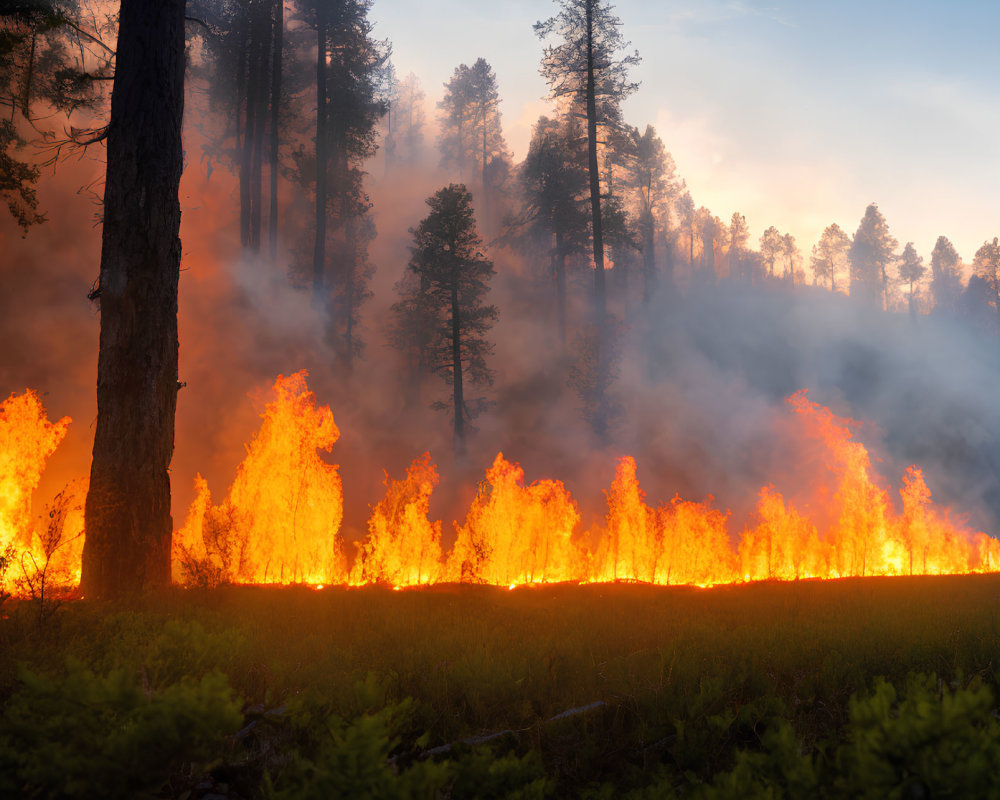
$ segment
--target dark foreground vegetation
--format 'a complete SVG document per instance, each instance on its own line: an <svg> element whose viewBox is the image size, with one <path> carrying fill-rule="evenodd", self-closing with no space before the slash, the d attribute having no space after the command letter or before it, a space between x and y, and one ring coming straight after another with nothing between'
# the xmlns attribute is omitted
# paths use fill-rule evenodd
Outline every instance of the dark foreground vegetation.
<svg viewBox="0 0 1000 800"><path fill-rule="evenodd" d="M995 708L1000 647L1000 575L756 584L707 590L626 585L558 586L509 590L447 585L420 591L234 587L205 591L174 591L149 597L137 612L81 602L43 608L27 602L0 609L0 796L11 797L593 797L863 797L997 796L1000 734Z"/></svg>

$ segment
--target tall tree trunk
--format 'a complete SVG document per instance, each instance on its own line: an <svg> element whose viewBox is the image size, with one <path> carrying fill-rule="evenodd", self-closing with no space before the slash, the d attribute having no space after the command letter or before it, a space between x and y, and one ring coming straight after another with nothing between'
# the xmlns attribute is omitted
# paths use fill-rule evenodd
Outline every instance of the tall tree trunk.
<svg viewBox="0 0 1000 800"><path fill-rule="evenodd" d="M344 222L345 230L345 258L342 266L343 272L343 313L345 329L345 337L344 362L349 372L352 368L355 350L354 329L355 306L356 300L356 286L355 282L358 272L358 262L356 228L356 220L352 213L345 216Z"/></svg>
<svg viewBox="0 0 1000 800"><path fill-rule="evenodd" d="M323 303L324 274L326 255L327 177L328 155L326 71L326 11L322 2L317 5L317 40L318 44L317 67L316 187L315 226L315 237L313 263L313 302L318 305Z"/></svg>
<svg viewBox="0 0 1000 800"><path fill-rule="evenodd" d="M455 274L451 292L452 351L453 373L454 440L454 451L457 456L465 453L464 405L462 361L461 356L461 337L458 278Z"/></svg>
<svg viewBox="0 0 1000 800"><path fill-rule="evenodd" d="M169 467L174 446L174 421L178 384L177 299L180 259L178 188L182 171L181 125L183 106L185 0L122 0L108 141L100 281L101 324L97 387L98 410L89 488L85 508L85 538L81 587L87 597L116 598L169 582L171 530Z"/></svg>
<svg viewBox="0 0 1000 800"><path fill-rule="evenodd" d="M487 156L487 111L484 107L482 117L482 165L481 174L483 217L485 223L488 217L490 202L488 183Z"/></svg>
<svg viewBox="0 0 1000 800"><path fill-rule="evenodd" d="M595 276L595 292L594 307L597 323L603 327L606 314L606 299L603 238L600 196L600 180L597 151L597 124L593 14L595 0L586 0L586 45L587 49L586 66L586 99L588 158L592 220L592 234Z"/></svg>
<svg viewBox="0 0 1000 800"><path fill-rule="evenodd" d="M262 183L263 146L265 135L268 99L268 59L270 39L269 30L269 5L263 0L256 0L253 11L254 43L251 49L253 54L253 90L251 94L254 106L254 119L250 173L251 209L249 244L254 251L259 251L261 245L262 211L263 206Z"/></svg>
<svg viewBox="0 0 1000 800"><path fill-rule="evenodd" d="M278 217L278 163L282 66L283 44L284 0L274 0L275 10L273 28L271 86L271 117L269 167L269 253L271 261L277 263Z"/></svg>
<svg viewBox="0 0 1000 800"><path fill-rule="evenodd" d="M643 271L644 275L643 296L643 303L648 306L655 290L656 275L655 252L655 221L651 213L647 210L643 228L644 239L643 248Z"/></svg>
<svg viewBox="0 0 1000 800"><path fill-rule="evenodd" d="M240 238L242 246L248 246L250 237L250 219L251 199L249 177L250 169L248 144L247 139L251 135L252 95L249 74L252 70L252 62L249 57L250 37L250 27L242 17L240 24L240 55L238 61L236 115L236 143L240 150L239 177L240 211Z"/></svg>
<svg viewBox="0 0 1000 800"><path fill-rule="evenodd" d="M567 301L566 280L566 256L561 233L556 233L555 262L557 321L559 339L561 350L565 353L567 345L567 331L566 308Z"/></svg>

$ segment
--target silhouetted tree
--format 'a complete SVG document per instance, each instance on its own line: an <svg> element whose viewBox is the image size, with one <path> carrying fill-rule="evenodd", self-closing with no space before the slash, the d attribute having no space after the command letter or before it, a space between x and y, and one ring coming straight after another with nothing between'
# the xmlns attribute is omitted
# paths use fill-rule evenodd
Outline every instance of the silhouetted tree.
<svg viewBox="0 0 1000 800"><path fill-rule="evenodd" d="M425 113L424 108L425 94L420 87L419 79L412 71L397 85L395 118L394 151L398 162L411 166L415 165L423 146L423 129L425 121Z"/></svg>
<svg viewBox="0 0 1000 800"><path fill-rule="evenodd" d="M440 376L452 387L451 403L436 403L434 407L450 409L453 419L455 452L464 452L467 424L490 405L484 397L469 398L466 391L469 384L486 387L492 385L493 372L488 368L486 358L494 350L486 335L498 315L496 307L483 304L494 272L492 262L483 254L483 243L476 229L471 195L464 185L451 184L426 200L431 211L415 230L411 258L407 269L417 278L401 285L413 292L394 307L399 326L404 329L415 323L420 327L421 342L425 348L422 359L431 371Z"/></svg>
<svg viewBox="0 0 1000 800"><path fill-rule="evenodd" d="M746 269L744 257L749 239L749 229L745 217L737 212L734 212L731 218L728 234L729 246L730 275L735 279L749 282L752 272Z"/></svg>
<svg viewBox="0 0 1000 800"><path fill-rule="evenodd" d="M698 221L695 204L689 192L685 191L677 200L676 209L679 225L685 231L688 241L688 263L690 272L694 273L694 245L695 239L698 234Z"/></svg>
<svg viewBox="0 0 1000 800"><path fill-rule="evenodd" d="M915 315L915 286L924 276L927 270L922 257L917 254L913 242L908 242L905 246L898 265L899 278L909 286L908 301L908 307L911 315Z"/></svg>
<svg viewBox="0 0 1000 800"><path fill-rule="evenodd" d="M185 3L181 0L122 0L120 13L116 65L109 124L99 293L101 320L97 389L98 410L85 520L81 590L89 597L114 597L138 592L145 587L169 583L171 530L169 469L174 443L174 418L178 385L177 293L180 259L178 188L182 170L181 126L183 105Z"/></svg>
<svg viewBox="0 0 1000 800"><path fill-rule="evenodd" d="M555 285L557 329L561 346L566 347L567 257L585 251L589 242L588 179L583 141L578 123L570 117L559 120L542 116L535 125L527 154L518 173L518 182L523 199L522 212L513 225L533 227L549 246L551 271Z"/></svg>
<svg viewBox="0 0 1000 800"><path fill-rule="evenodd" d="M604 0L558 0L559 14L535 25L535 31L543 40L554 36L559 42L544 49L540 71L550 86L552 98L569 100L573 112L586 120L586 130L592 223L591 228L595 273L595 313L598 324L603 326L606 314L605 265L600 181L602 174L598 156L599 130L606 143L609 130L621 125L620 103L638 87L628 79L628 69L639 62L638 53L620 55L627 45L620 32L621 22L612 12L612 7Z"/></svg>
<svg viewBox="0 0 1000 800"><path fill-rule="evenodd" d="M299 181L315 186L315 213L312 261L312 290L315 304L329 312L330 336L339 356L348 367L363 345L358 333L360 306L370 294L367 287L372 271L367 255L367 245L374 235L373 225L366 215L372 205L363 187L364 164L377 150L377 122L385 113L384 98L379 96L379 75L389 54L387 43L372 39L373 24L368 17L372 0L310 0L299 7L303 20L316 32L315 91L316 119L315 160L303 151L297 153Z"/></svg>
<svg viewBox="0 0 1000 800"><path fill-rule="evenodd" d="M481 210L485 217L492 202L491 165L494 160L507 158L507 148L503 137L499 110L500 98L494 71L484 58L478 58L471 67L463 64L456 68L451 79L445 86L445 95L439 103L441 133L439 139L443 166L454 165L458 167L460 177L465 177L465 172L474 168L478 173L482 197Z"/></svg>
<svg viewBox="0 0 1000 800"><path fill-rule="evenodd" d="M190 0L189 11L203 24L191 27L192 34L200 37L204 46L192 61L192 75L204 79L210 104L224 119L223 130L210 132L205 147L207 156L236 169L239 178L240 236L242 245L256 251L261 249L264 213L263 168L266 160L269 171L269 252L276 258L277 236L277 187L284 48L284 4L279 0Z"/></svg>
<svg viewBox="0 0 1000 800"><path fill-rule="evenodd" d="M1000 315L1000 240L995 236L992 241L986 241L976 252L972 266L975 275L985 281L989 305Z"/></svg>
<svg viewBox="0 0 1000 800"><path fill-rule="evenodd" d="M26 0L0 3L0 107L5 111L0 117L0 198L22 230L44 221L44 215L39 212L36 185L40 173L38 164L24 159L20 152L28 143L27 137L48 147L48 155L42 160L51 164L59 159L65 146L75 150L104 140L107 128L71 127L66 139L39 130L37 117L49 117L54 110L69 117L77 110L92 111L106 100L105 86L112 78L114 51L101 38L110 31L85 25L78 3L73 0Z"/></svg>
<svg viewBox="0 0 1000 800"><path fill-rule="evenodd" d="M785 278L786 276L794 287L796 276L804 277L801 271L801 253L792 234L785 234L782 238L782 254L786 263L786 267Z"/></svg>
<svg viewBox="0 0 1000 800"><path fill-rule="evenodd" d="M782 257L784 252L784 241L783 237L780 233L773 225L765 230L760 239L760 243L759 248L761 256L766 267L766 277L773 277L775 265L778 259Z"/></svg>
<svg viewBox="0 0 1000 800"><path fill-rule="evenodd" d="M891 236L887 223L875 203L868 206L855 234L849 252L851 284L851 296L864 298L873 301L880 301L883 307L888 309L889 291L889 269L897 260L895 252L898 242Z"/></svg>
<svg viewBox="0 0 1000 800"><path fill-rule="evenodd" d="M629 184L635 195L638 207L637 225L642 256L643 288L643 302L648 303L656 291L657 277L655 243L658 228L664 229L668 228L670 207L679 190L674 162L652 125L648 125L642 134L635 128L630 129L629 134L633 141L633 154L631 174Z"/></svg>
<svg viewBox="0 0 1000 800"><path fill-rule="evenodd" d="M962 265L961 258L948 238L944 236L939 236L932 251L931 258L931 290L934 300L935 310L951 313L956 310L956 304L962 292L962 282L961 273Z"/></svg>
<svg viewBox="0 0 1000 800"><path fill-rule="evenodd" d="M811 262L811 267L816 281L828 281L831 292L837 291L837 276L841 274L847 266L848 253L850 246L850 237L834 222L824 230L819 241L813 248Z"/></svg>

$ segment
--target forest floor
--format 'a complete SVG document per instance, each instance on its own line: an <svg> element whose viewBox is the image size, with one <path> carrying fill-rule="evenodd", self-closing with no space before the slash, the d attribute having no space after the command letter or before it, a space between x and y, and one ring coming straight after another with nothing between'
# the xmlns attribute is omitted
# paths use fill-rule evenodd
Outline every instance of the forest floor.
<svg viewBox="0 0 1000 800"><path fill-rule="evenodd" d="M882 779L950 787L957 778L927 754L956 763L955 742L1000 761L1000 740L994 700L1000 662L1000 574L762 583L702 588L637 585L550 585L507 589L453 585L398 591L385 588L231 587L161 592L127 611L78 600L55 605L7 601L0 614L0 790L47 796L89 796L99 780L106 796L254 796L487 797L752 796L757 788L801 786L803 796L822 786L826 796L851 796L843 771L869 768ZM54 765L63 778L55 789L46 782ZM856 752L869 737L872 752ZM942 745L949 724L959 726Z"/></svg>

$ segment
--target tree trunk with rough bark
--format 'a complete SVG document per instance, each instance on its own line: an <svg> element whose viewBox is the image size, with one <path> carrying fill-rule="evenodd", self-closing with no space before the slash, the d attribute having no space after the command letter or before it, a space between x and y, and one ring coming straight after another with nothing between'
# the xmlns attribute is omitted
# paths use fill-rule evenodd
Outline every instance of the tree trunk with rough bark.
<svg viewBox="0 0 1000 800"><path fill-rule="evenodd" d="M277 263L278 217L278 165L281 87L283 46L284 7L283 0L274 0L275 10L273 24L271 87L271 123L269 147L269 192L270 196L269 219L269 253L271 261Z"/></svg>
<svg viewBox="0 0 1000 800"><path fill-rule="evenodd" d="M595 290L594 307L597 324L603 326L606 314L606 299L603 237L600 198L600 180L597 149L597 117L594 48L593 0L588 0L586 7L586 45L587 49L586 64L586 102L588 157L592 223L592 234L595 276Z"/></svg>
<svg viewBox="0 0 1000 800"><path fill-rule="evenodd" d="M101 323L97 386L98 413L85 517L86 536L82 569L82 591L87 597L112 598L133 596L145 588L169 584L171 531L169 467L174 446L174 421L178 384L177 299L180 259L178 188L182 171L181 127L183 104L185 2L181 0L122 0L120 13L116 68L108 140L100 282Z"/></svg>
<svg viewBox="0 0 1000 800"><path fill-rule="evenodd" d="M327 66L326 19L324 6L321 2L317 8L317 115L316 138L316 184L315 235L313 265L313 303L321 306L325 301L323 294L326 253L326 224L328 151L326 74Z"/></svg>

